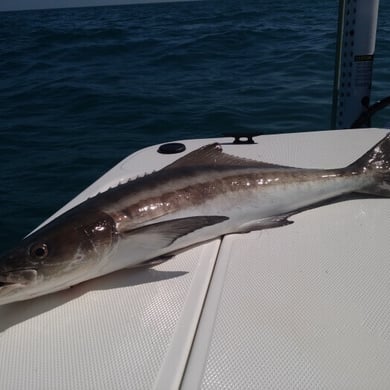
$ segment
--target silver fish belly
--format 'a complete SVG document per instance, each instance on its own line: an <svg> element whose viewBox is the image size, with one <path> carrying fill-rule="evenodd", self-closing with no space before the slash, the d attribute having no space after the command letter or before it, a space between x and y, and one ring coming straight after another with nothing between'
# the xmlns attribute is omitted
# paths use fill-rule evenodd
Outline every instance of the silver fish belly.
<svg viewBox="0 0 390 390"><path fill-rule="evenodd" d="M64 289L86 280L124 268L135 266L213 238L236 232L245 232L290 224L288 217L304 209L337 196L354 192L390 197L390 135L389 134L359 159L345 168L329 170L294 168L240 158L223 153L220 144L208 145L188 154L161 170L118 186L94 197L66 212L24 239L18 247L3 255L0 260L0 304L22 300Z"/></svg>

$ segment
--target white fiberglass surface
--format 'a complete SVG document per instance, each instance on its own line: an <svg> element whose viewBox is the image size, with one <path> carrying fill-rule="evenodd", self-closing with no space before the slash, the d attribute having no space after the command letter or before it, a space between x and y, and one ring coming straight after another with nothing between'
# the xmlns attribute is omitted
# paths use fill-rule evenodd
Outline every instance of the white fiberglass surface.
<svg viewBox="0 0 390 390"><path fill-rule="evenodd" d="M390 251L388 238L390 215L388 200L358 199L308 211L293 217L294 225L241 235L225 236L221 249L219 240L195 247L157 266L148 269L124 270L82 284L71 289L28 301L0 306L0 389L143 389L207 388L322 387L344 388L369 387L370 382L382 388L390 384L387 368L390 364L389 271L387 258ZM225 139L221 140L225 152L248 158L306 168L337 168L350 164L385 135L386 130L364 130L264 136L256 138L257 144L233 146ZM169 164L182 155L160 156L153 147L129 157L95 183L69 205L74 204L123 180L141 173L137 167L150 171ZM189 151L214 140L185 141Z"/></svg>
<svg viewBox="0 0 390 390"><path fill-rule="evenodd" d="M390 283L390 240L390 199L354 199L306 211L289 218L295 222L285 227L240 235L231 235L224 238L220 249L214 274L182 384L182 389L245 389L292 388L301 389L326 388L344 389L388 388L390 384ZM288 135L290 143L281 145L292 164L323 166L342 166L352 162L384 136L386 131L359 131L320 134L317 140L305 135L298 139L297 135Z"/></svg>
<svg viewBox="0 0 390 390"><path fill-rule="evenodd" d="M176 388L180 382L192 341L220 243L218 239L190 249L159 265L150 268L126 269L83 283L70 289L26 301L0 306L0 389L14 390L27 389L142 389L159 388L161 382L167 388ZM67 205L60 212L117 183L143 173L140 168L151 171L174 161L178 156L163 156L156 153L157 147L147 151L134 154L110 171ZM145 167L144 160L148 161Z"/></svg>
<svg viewBox="0 0 390 390"><path fill-rule="evenodd" d="M203 246L194 248L164 263L149 269L123 270L82 284L64 291L23 302L0 306L0 389L26 389L148 389L158 385L159 378L169 373L169 387L179 383L191 343L219 244L215 241Z"/></svg>
<svg viewBox="0 0 390 390"><path fill-rule="evenodd" d="M332 205L292 217L294 224L278 229L250 233L244 237L233 235L224 239L185 377L183 389L211 389L234 388L256 389L269 388L387 388L390 383L390 289L389 285L390 275L389 255L390 207L385 200L367 202L358 200L342 205Z"/></svg>

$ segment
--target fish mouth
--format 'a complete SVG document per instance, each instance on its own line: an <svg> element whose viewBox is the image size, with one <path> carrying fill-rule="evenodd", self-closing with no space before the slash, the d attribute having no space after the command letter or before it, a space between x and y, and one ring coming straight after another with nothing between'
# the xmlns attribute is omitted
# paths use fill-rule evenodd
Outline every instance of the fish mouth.
<svg viewBox="0 0 390 390"><path fill-rule="evenodd" d="M0 288L17 285L24 286L36 281L38 277L38 273L36 269L18 269L20 270L15 270L7 272L0 272Z"/></svg>

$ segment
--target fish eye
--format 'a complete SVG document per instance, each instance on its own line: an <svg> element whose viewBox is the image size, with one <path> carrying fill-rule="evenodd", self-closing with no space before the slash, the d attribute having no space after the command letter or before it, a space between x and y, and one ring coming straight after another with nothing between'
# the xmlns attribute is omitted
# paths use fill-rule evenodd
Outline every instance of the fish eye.
<svg viewBox="0 0 390 390"><path fill-rule="evenodd" d="M48 249L47 245L44 243L34 244L30 249L30 255L34 258L38 259L42 259L46 258L49 252Z"/></svg>

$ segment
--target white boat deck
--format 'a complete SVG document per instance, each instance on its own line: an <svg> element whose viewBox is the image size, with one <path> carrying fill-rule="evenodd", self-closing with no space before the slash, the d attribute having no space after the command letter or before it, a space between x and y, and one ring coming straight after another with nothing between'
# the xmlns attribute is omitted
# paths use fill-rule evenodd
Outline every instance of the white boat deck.
<svg viewBox="0 0 390 390"><path fill-rule="evenodd" d="M224 237L190 249L155 267L121 271L87 282L65 291L23 302L0 306L0 389L201 389L330 388L345 389L390 388L390 199L355 199L306 211L291 218L296 223L284 227ZM187 148L186 152L176 155L160 155L156 145L129 156L71 202L68 207L122 180L161 168L186 153L210 142L219 141L227 153L270 162L302 167L331 168L345 166L359 157L387 133L383 128L260 136L253 145L231 145L231 138L183 141Z"/></svg>

